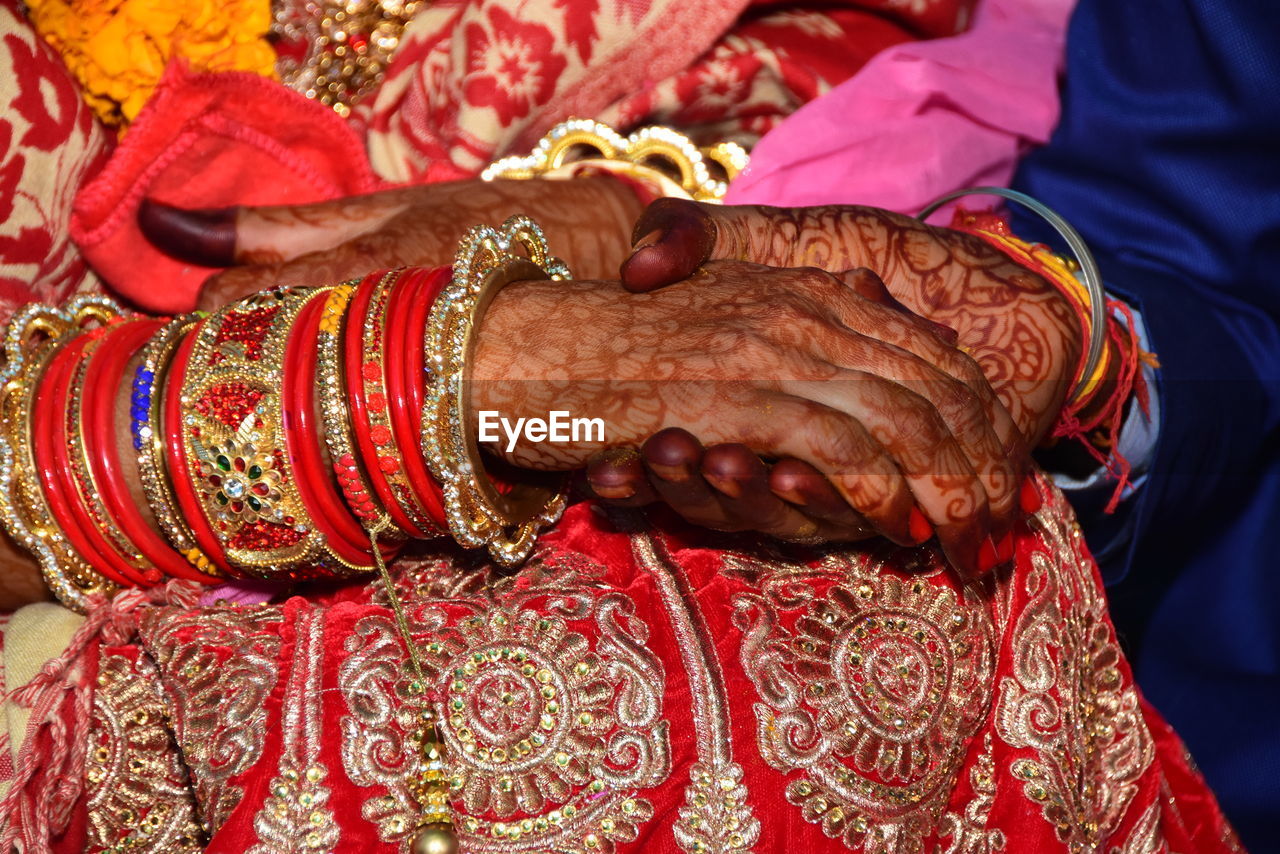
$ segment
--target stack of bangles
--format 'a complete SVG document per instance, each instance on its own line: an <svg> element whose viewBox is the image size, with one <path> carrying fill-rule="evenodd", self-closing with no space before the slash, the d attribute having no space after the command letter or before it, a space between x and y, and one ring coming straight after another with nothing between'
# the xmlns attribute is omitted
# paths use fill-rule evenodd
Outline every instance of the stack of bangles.
<svg viewBox="0 0 1280 854"><path fill-rule="evenodd" d="M1142 366L1159 367L1155 356L1141 349L1130 309L1122 302L1106 298L1097 266L1082 237L1057 213L1025 193L998 187L979 187L953 192L928 205L920 215L921 221L947 203L972 194L997 196L1020 204L1046 221L1074 252L1075 259L1062 258L1046 245L1024 242L1012 233L1006 217L992 213L957 210L951 227L974 234L1018 264L1042 276L1065 297L1077 319L1084 341L1067 398L1052 433L1056 437L1076 439L1117 481L1106 512L1113 512L1129 483L1130 464L1118 450L1119 434L1128 402L1135 399L1145 415L1149 412L1149 395Z"/></svg>
<svg viewBox="0 0 1280 854"><path fill-rule="evenodd" d="M569 277L532 221L516 216L499 229L477 228L467 234L452 268L378 272L338 287L277 289L255 295L214 312L167 319L129 315L105 297L81 297L60 308L30 304L6 328L0 420L0 514L10 535L36 555L48 586L65 605L79 611L122 587L151 587L175 578L211 583L242 577L295 580L373 572L406 541L449 534L466 546L488 548L495 560L510 566L527 557L537 532L557 518L565 503L560 491L540 485L495 486L486 473L475 438L465 425L472 332L494 294L509 281Z"/></svg>

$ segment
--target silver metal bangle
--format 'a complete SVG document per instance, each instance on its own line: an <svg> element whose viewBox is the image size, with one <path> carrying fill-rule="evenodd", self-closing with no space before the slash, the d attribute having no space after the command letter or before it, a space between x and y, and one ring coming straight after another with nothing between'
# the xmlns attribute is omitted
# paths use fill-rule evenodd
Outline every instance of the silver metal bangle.
<svg viewBox="0 0 1280 854"><path fill-rule="evenodd" d="M1072 399L1094 371L1102 355L1106 332L1106 298L1099 269L1093 256L1083 238L1061 215L1033 197L1018 191L1001 187L985 186L958 190L942 196L925 207L917 217L922 222L944 205L967 195L994 195L1022 205L1045 220L1068 244L1080 269L1083 283L1089 295L1091 326L1088 352L1082 372L1068 399Z"/></svg>

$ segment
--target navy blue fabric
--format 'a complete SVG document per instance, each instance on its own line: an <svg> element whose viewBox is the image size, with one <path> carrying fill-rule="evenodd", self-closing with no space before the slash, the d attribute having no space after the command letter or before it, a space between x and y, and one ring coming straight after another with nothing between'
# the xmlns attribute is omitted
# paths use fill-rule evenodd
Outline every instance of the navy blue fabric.
<svg viewBox="0 0 1280 854"><path fill-rule="evenodd" d="M1048 145L1027 157L1014 184L1060 211L1081 231L1096 254L1108 287L1140 308L1159 359L1162 423L1149 479L1115 518L1104 519L1095 507L1079 507L1082 524L1108 578L1116 621L1137 665L1140 688L1180 732L1251 851L1280 850L1280 445L1280 68L1280 9L1273 0L1081 0L1069 27L1062 121ZM1016 222L1019 232L1036 234L1038 225L1027 219Z"/></svg>

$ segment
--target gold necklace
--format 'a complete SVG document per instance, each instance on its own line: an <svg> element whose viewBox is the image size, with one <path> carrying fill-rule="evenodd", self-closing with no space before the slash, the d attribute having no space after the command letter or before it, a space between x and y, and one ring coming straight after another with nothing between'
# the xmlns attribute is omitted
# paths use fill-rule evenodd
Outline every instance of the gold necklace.
<svg viewBox="0 0 1280 854"><path fill-rule="evenodd" d="M371 549L392 609L397 630L405 647L413 678L409 686L409 693L420 700L419 725L410 738L419 751L423 768L408 780L408 789L418 803L420 811L419 825L410 847L411 854L458 854L459 845L449 804L450 783L447 775L446 750L428 694L424 668L410 633L403 606L397 594L378 542L380 530L370 531Z"/></svg>

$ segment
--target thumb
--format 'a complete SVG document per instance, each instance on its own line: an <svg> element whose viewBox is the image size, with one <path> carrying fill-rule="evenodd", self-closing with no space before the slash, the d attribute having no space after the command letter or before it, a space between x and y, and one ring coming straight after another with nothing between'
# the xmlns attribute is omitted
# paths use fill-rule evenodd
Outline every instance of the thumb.
<svg viewBox="0 0 1280 854"><path fill-rule="evenodd" d="M376 229L409 206L409 200L403 192L394 190L360 197L354 197L307 205L184 209L152 199L144 199L139 207L138 221L141 232L161 251L180 260L211 267L226 267L249 263L266 263L288 261L310 252L328 249Z"/></svg>
<svg viewBox="0 0 1280 854"><path fill-rule="evenodd" d="M633 231L633 247L630 255L621 265L620 278L625 288L634 292L646 292L689 278L698 267L712 256L716 241L716 230L712 218L702 205L691 201L664 197L650 204L638 220Z"/></svg>

